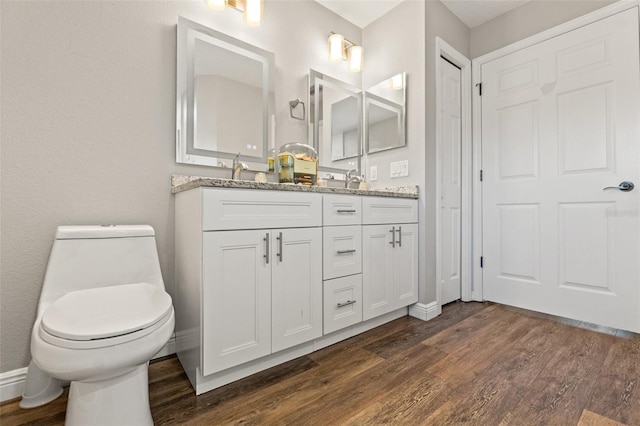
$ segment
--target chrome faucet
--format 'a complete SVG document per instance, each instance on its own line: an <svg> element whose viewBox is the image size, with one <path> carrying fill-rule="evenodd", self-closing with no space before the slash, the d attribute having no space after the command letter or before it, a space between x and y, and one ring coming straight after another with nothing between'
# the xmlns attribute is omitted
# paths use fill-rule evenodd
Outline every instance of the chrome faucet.
<svg viewBox="0 0 640 426"><path fill-rule="evenodd" d="M247 170L248 166L244 163L240 161L239 162L240 153L239 153L234 157L233 161L232 170L232 175L231 179L234 180L241 180L241 174L243 170Z"/></svg>
<svg viewBox="0 0 640 426"><path fill-rule="evenodd" d="M352 175L352 173L356 172L356 169L352 169L347 172L346 177L345 184L345 188L349 188L353 182L358 182L358 183L362 182L362 177L358 175Z"/></svg>

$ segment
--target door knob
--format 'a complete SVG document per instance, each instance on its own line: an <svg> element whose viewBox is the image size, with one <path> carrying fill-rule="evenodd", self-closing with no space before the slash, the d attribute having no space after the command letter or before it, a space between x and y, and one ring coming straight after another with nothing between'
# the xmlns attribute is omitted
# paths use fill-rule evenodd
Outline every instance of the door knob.
<svg viewBox="0 0 640 426"><path fill-rule="evenodd" d="M628 192L633 190L634 186L633 182L629 181L622 181L618 186L606 187L602 189L604 190L613 189L617 189L624 192Z"/></svg>

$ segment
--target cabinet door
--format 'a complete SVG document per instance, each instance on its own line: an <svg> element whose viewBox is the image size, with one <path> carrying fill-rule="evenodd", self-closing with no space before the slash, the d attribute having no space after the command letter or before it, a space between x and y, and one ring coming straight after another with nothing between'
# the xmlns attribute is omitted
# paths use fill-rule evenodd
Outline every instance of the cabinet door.
<svg viewBox="0 0 640 426"><path fill-rule="evenodd" d="M203 238L202 341L202 375L207 375L271 354L271 263L267 263L266 248L269 232L257 230L250 231L233 231L205 232Z"/></svg>
<svg viewBox="0 0 640 426"><path fill-rule="evenodd" d="M397 292L396 304L396 308L403 307L418 302L418 224L404 224L396 226L396 247L394 251L394 264L396 288Z"/></svg>
<svg viewBox="0 0 640 426"><path fill-rule="evenodd" d="M394 250L391 244L392 238L392 225L368 225L362 227L363 243L363 320L367 320L391 311L395 309L396 292L394 290L394 276L393 272Z"/></svg>
<svg viewBox="0 0 640 426"><path fill-rule="evenodd" d="M272 231L272 313L272 347L274 352L312 340L322 335L322 228L301 228L299 229L280 229Z"/></svg>

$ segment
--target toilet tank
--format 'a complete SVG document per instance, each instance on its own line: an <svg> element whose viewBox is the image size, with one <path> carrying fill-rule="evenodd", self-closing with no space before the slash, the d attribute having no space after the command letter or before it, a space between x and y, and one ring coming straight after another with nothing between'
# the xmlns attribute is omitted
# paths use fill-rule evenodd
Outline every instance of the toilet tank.
<svg viewBox="0 0 640 426"><path fill-rule="evenodd" d="M40 315L47 306L70 291L132 283L145 282L157 285L164 289L153 228L147 225L110 225L106 226L59 226L57 230L44 279L38 311Z"/></svg>

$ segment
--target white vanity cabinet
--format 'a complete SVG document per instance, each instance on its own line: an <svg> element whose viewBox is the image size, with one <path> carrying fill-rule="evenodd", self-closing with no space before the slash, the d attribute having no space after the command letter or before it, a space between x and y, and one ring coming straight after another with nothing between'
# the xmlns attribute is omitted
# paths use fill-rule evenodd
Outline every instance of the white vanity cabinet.
<svg viewBox="0 0 640 426"><path fill-rule="evenodd" d="M252 188L209 187L204 185L175 193L175 288L173 300L176 314L176 352L185 371L198 395L356 335L407 314L406 307L417 301L417 199L333 193L328 189L312 192L306 188L288 187L284 190L263 190Z"/></svg>
<svg viewBox="0 0 640 426"><path fill-rule="evenodd" d="M176 268L177 296L175 301L177 316L176 336L177 352L191 380L196 368L201 376L211 375L322 336L322 198L321 194L201 188L176 194Z"/></svg>
<svg viewBox="0 0 640 426"><path fill-rule="evenodd" d="M409 305L418 301L418 246L417 201L409 199L363 197L363 294L363 320L367 320Z"/></svg>

